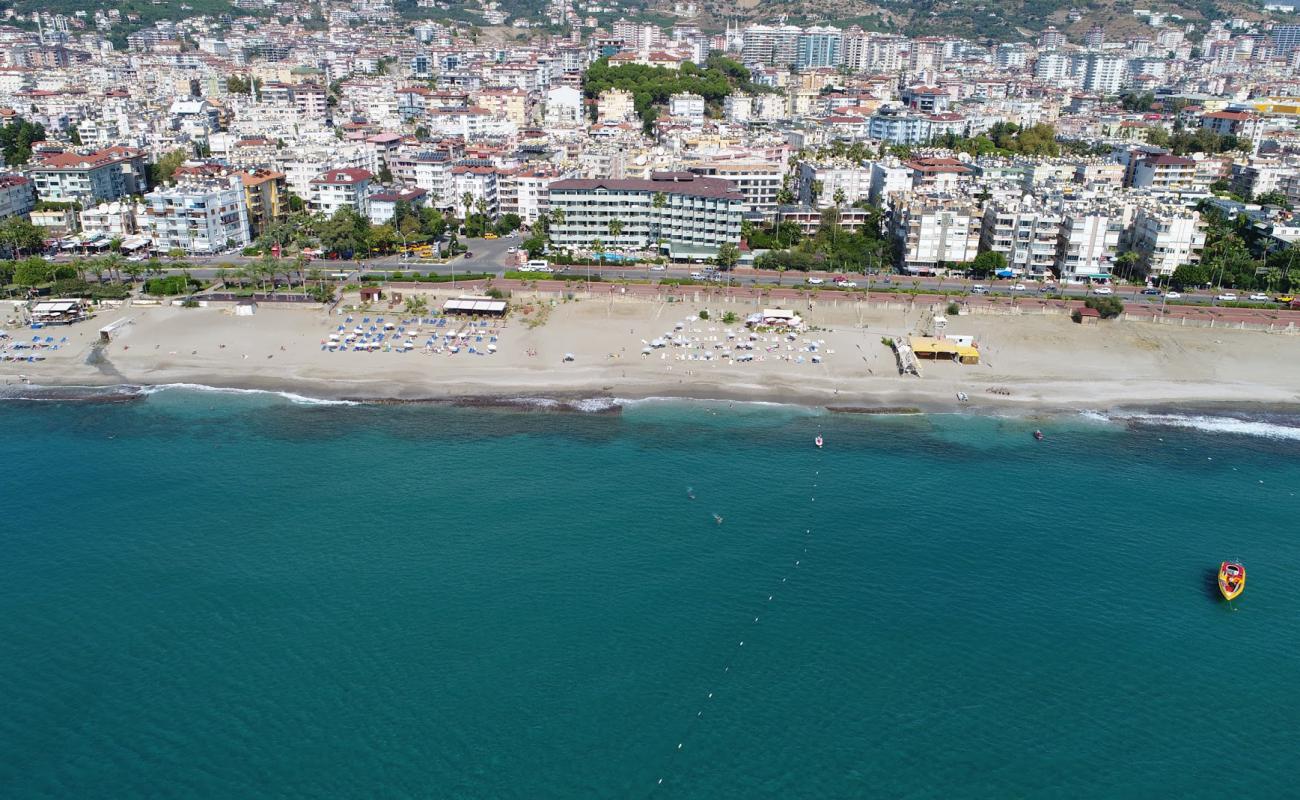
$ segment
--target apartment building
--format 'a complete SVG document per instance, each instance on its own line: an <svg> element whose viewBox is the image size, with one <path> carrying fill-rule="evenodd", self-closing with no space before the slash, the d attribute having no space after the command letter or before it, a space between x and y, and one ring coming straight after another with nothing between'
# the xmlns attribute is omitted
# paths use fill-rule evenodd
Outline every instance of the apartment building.
<svg viewBox="0 0 1300 800"><path fill-rule="evenodd" d="M51 201L80 201L83 205L114 200L130 195L142 193L147 185L144 152L126 147L110 147L90 153L64 152L45 153L34 159L28 170L40 199Z"/></svg>
<svg viewBox="0 0 1300 800"><path fill-rule="evenodd" d="M798 182L798 198L801 203L812 204L822 208L834 205L837 191L843 194L845 204L869 200L872 182L872 168L844 161L824 163L804 162L799 163ZM821 190L815 193L818 184Z"/></svg>
<svg viewBox="0 0 1300 800"><path fill-rule="evenodd" d="M2 174L0 178L0 218L25 215L31 212L35 206L35 190L33 181L25 176L10 174Z"/></svg>
<svg viewBox="0 0 1300 800"><path fill-rule="evenodd" d="M1119 212L1110 205L1101 203L1082 203L1066 206L1062 209L1056 261L1057 276L1063 281L1074 282L1108 280L1125 227Z"/></svg>
<svg viewBox="0 0 1300 800"><path fill-rule="evenodd" d="M213 254L241 249L250 243L249 228L242 181L237 175L224 178L187 178L172 186L158 188L144 196L144 210L141 222L142 234L149 238L155 251L162 252L179 249L193 255Z"/></svg>
<svg viewBox="0 0 1300 800"><path fill-rule="evenodd" d="M1048 275L1055 265L1058 240L1061 226L1061 215L1044 207L1042 203L1027 195L1017 200L989 202L985 210L982 223L980 250L1000 253L1006 258L1008 269L1017 276L1024 275L1037 278Z"/></svg>
<svg viewBox="0 0 1300 800"><path fill-rule="evenodd" d="M368 200L371 193L373 176L369 171L355 168L346 168L327 171L311 181L309 203L311 210L329 217L344 207L352 207L362 216L369 216Z"/></svg>
<svg viewBox="0 0 1300 800"><path fill-rule="evenodd" d="M458 203L454 193L455 185L451 173L454 163L448 153L439 150L400 154L392 164L391 169L396 179L405 183L412 184L428 192L430 207L445 211L456 207Z"/></svg>
<svg viewBox="0 0 1300 800"><path fill-rule="evenodd" d="M896 197L890 213L889 229L899 248L902 269L907 273L919 275L941 275L953 268L960 268L978 255L983 218L977 206L965 198L924 196L908 193Z"/></svg>
<svg viewBox="0 0 1300 800"><path fill-rule="evenodd" d="M464 200L467 194L471 199L471 208L469 213L479 213L480 201L485 205L487 214L490 219L496 219L500 213L498 178L498 170L489 163L463 163L452 168L451 175L457 211L461 215L465 215Z"/></svg>
<svg viewBox="0 0 1300 800"><path fill-rule="evenodd" d="M251 238L256 239L271 225L288 217L288 193L286 174L265 168L246 172L238 173L244 189Z"/></svg>
<svg viewBox="0 0 1300 800"><path fill-rule="evenodd" d="M1135 162L1132 171L1132 187L1149 187L1164 190L1185 190L1194 188L1197 184L1197 161L1188 158L1166 154L1149 156Z"/></svg>
<svg viewBox="0 0 1300 800"><path fill-rule="evenodd" d="M1141 255L1141 263L1152 276L1170 276L1180 265L1199 263L1206 239L1206 224L1196 210L1169 203L1152 203L1139 206L1134 217L1130 237L1132 249Z"/></svg>
<svg viewBox="0 0 1300 800"><path fill-rule="evenodd" d="M549 192L550 208L563 212L563 221L552 224L552 239L557 246L570 249L586 249L598 238L607 246L626 249L655 249L674 258L702 259L714 256L723 243L738 243L745 199L728 181L695 175L689 172L659 172L646 179L601 180L595 179L567 179L552 183ZM611 233L610 222L614 220L621 222L622 228L618 235Z"/></svg>
<svg viewBox="0 0 1300 800"><path fill-rule="evenodd" d="M368 199L368 214L370 222L375 225L381 225L391 223L395 217L398 203L408 203L414 210L424 207L427 197L427 192L421 189L408 189L406 190L382 190L371 193Z"/></svg>
<svg viewBox="0 0 1300 800"><path fill-rule="evenodd" d="M868 119L867 133L870 138L887 142L891 144L912 146L928 143L933 137L932 123L928 117L903 108L883 107Z"/></svg>
<svg viewBox="0 0 1300 800"><path fill-rule="evenodd" d="M115 201L110 203L103 203L81 211L79 216L82 232L89 234L102 234L112 238L123 238L137 233L137 208L133 203L124 201Z"/></svg>
<svg viewBox="0 0 1300 800"><path fill-rule="evenodd" d="M723 162L711 161L707 163L689 164L686 170L703 177L715 177L729 181L745 199L745 212L766 212L775 208L784 175L783 165L769 162Z"/></svg>
<svg viewBox="0 0 1300 800"><path fill-rule="evenodd" d="M705 113L705 101L701 95L686 92L672 94L669 99L669 115L674 118L689 120L694 125L702 124Z"/></svg>

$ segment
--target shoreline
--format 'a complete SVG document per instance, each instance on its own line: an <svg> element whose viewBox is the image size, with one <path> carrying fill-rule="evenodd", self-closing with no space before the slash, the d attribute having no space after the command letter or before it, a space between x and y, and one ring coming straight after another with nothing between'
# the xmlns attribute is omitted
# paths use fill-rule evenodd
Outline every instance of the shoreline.
<svg viewBox="0 0 1300 800"><path fill-rule="evenodd" d="M73 327L35 363L0 363L0 394L38 399L119 400L173 386L278 394L307 403L421 404L591 408L655 399L777 404L846 414L967 413L1024 416L1141 409L1300 413L1300 372L1295 338L1258 333L1120 323L1083 328L1060 316L959 316L949 321L949 331L974 337L982 355L977 366L925 360L918 375L901 375L887 340L927 328L926 309L805 308L810 327L796 333L749 329L720 321L717 307L630 299L616 303L545 301L523 306L510 318L490 321L389 319L401 326L381 349L364 352L332 346L345 329L373 324L368 317L286 308L242 317L221 309L142 308L126 311L110 342L102 343L92 327Z"/></svg>
<svg viewBox="0 0 1300 800"><path fill-rule="evenodd" d="M558 413L618 414L628 405L661 402L783 407L847 416L910 416L947 415L992 416L1030 419L1090 415L1117 421L1132 417L1232 417L1236 415L1273 415L1300 418L1300 402L1253 400L1148 401L1141 398L1127 398L1104 404L1039 402L1031 398L989 397L966 403L944 402L927 393L914 394L902 401L892 394L887 402L872 404L862 397L841 403L828 403L813 397L774 399L756 397L740 392L718 395L681 391L638 392L632 391L589 392L567 389L538 390L536 386L503 387L494 391L472 394L392 395L333 392L315 393L298 381L236 380L217 383L196 379L161 383L67 382L8 384L0 388L0 402L130 403L143 401L154 394L167 390L273 396L304 405L355 406L430 406Z"/></svg>

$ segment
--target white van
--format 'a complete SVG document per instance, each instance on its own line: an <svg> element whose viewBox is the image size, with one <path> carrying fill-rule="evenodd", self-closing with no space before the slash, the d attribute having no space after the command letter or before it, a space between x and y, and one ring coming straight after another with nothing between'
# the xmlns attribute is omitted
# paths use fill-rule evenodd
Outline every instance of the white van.
<svg viewBox="0 0 1300 800"><path fill-rule="evenodd" d="M549 273L553 271L549 266L549 262L545 259L534 259L526 262L521 271Z"/></svg>

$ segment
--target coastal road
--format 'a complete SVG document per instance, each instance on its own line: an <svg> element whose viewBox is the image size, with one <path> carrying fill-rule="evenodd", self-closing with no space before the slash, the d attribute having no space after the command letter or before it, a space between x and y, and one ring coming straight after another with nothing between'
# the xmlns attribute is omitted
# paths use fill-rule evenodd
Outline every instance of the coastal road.
<svg viewBox="0 0 1300 800"><path fill-rule="evenodd" d="M1044 284L1029 280L978 280L954 278L913 277L896 273L871 275L827 272L796 273L738 268L722 275L719 285L746 287L762 284L781 287L834 289L833 279L840 274L855 282L859 290L890 292L916 291L925 293L969 295L968 299L980 297L972 291L977 284L987 288L986 297L1035 299L1047 294L1059 294L1070 299L1082 299L1095 293L1093 287L1086 285ZM311 262L311 268L327 274L345 275L348 281L357 280L361 274L383 274L418 272L450 275L471 272L505 276L508 250L521 244L521 237L511 236L493 240L461 240L469 247L470 257L459 256L444 264L407 260L395 255L357 261L319 259ZM650 265L624 266L594 263L559 268L566 274L608 281L623 280L683 280L708 269L707 265L675 264L654 270ZM1147 308L1160 308L1177 305L1221 305L1215 298L1221 290L1187 290L1176 301L1140 293L1144 286L1116 285L1112 292L1128 305L1135 303ZM188 271L199 279L210 280L216 277L219 269L245 265L258 259L237 255L187 257ZM1246 300L1250 292L1236 291L1240 300ZM824 281L818 285L807 283L810 278ZM546 275L538 273L538 280L544 280Z"/></svg>

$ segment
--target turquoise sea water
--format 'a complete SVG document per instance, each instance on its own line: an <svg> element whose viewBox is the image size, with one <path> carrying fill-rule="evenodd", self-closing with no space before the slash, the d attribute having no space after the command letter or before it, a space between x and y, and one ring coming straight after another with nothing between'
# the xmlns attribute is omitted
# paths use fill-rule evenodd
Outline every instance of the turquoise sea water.
<svg viewBox="0 0 1300 800"><path fill-rule="evenodd" d="M426 407L297 405L275 397L167 391L124 405L0 402L0 460L6 467L0 591L0 797L446 797L450 798L1129 797L1291 796L1300 762L1300 541L1294 521L1300 472L1300 431L1239 419L1182 423L1251 433L1214 432L1147 421L1019 420L969 416L860 417L775 407L642 403L614 415ZM1234 609L1216 598L1211 572L1225 556L1245 561L1250 583Z"/></svg>

